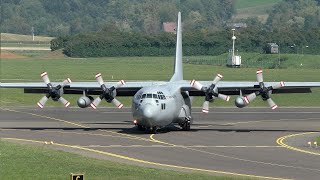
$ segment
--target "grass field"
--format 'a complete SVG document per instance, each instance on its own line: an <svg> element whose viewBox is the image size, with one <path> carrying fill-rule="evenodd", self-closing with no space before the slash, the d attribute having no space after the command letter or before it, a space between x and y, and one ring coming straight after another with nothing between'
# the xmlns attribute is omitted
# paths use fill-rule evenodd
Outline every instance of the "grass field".
<svg viewBox="0 0 320 180"><path fill-rule="evenodd" d="M235 8L238 10L252 7L256 7L268 5L273 5L281 1L282 0L262 0L264 1L258 0L236 0Z"/></svg>
<svg viewBox="0 0 320 180"><path fill-rule="evenodd" d="M94 75L98 72L102 72L105 82L112 80L114 81L122 79L129 81L140 80L169 80L173 71L173 57L119 57L117 58L99 58L77 59L68 58L56 59L2 59L1 64L1 82L28 82L32 81L41 82L40 73L44 71L48 71L51 81L61 81L65 78L70 77L74 82L85 81L95 81ZM190 80L194 79L201 80L211 80L217 72L224 75L224 80L235 81L256 81L256 77L255 72L257 68L229 68L221 66L184 64L184 75L185 79ZM293 68L285 69L264 69L264 77L265 81L313 81L320 82L319 69ZM320 92L319 88L315 88L313 94L276 94L272 96L279 106L320 106ZM23 89L1 89L0 93L2 94L1 101L1 106L31 105L35 105L38 100L44 95L40 94L23 94ZM210 106L234 106L233 102L236 97L232 97L231 102L225 102L218 100ZM75 106L79 95L66 95L65 97ZM131 98L123 97L118 97L126 107L131 106ZM267 104L258 98L249 106L264 106ZM202 106L203 98L198 97L194 99L194 106ZM48 106L60 106L60 104L49 101ZM101 105L111 106L105 102Z"/></svg>
<svg viewBox="0 0 320 180"><path fill-rule="evenodd" d="M188 179L192 180L201 179L215 179L220 180L245 179L243 178L210 176L210 175L163 170L117 163L104 160L99 160L81 156L66 152L48 149L48 148L41 146L20 145L3 141L0 140L0 153L1 157L0 170L0 179L4 180L15 179L33 180L37 179L41 180L48 179L53 180L70 179L70 173L85 173L85 178L89 180L121 179L139 180L160 179L158 180L167 179Z"/></svg>
<svg viewBox="0 0 320 180"><path fill-rule="evenodd" d="M10 33L1 33L1 42L13 42L11 41L19 42L23 42L28 41L28 42L32 41L32 37L31 34L29 35L14 34ZM37 42L49 42L55 37L39 36L35 36L35 37L34 41Z"/></svg>
<svg viewBox="0 0 320 180"><path fill-rule="evenodd" d="M315 141L317 142L318 146L320 146L320 136L315 138L317 139Z"/></svg>
<svg viewBox="0 0 320 180"><path fill-rule="evenodd" d="M244 53L244 52L240 54L242 59L242 66L245 67L253 68L276 69L287 69L291 68L298 69L320 69L320 55L314 55L302 54L300 50L300 54L274 54L252 53ZM226 60L228 56L227 54L223 54L218 56L209 56L187 57L184 58L184 62L191 64L202 64L218 66L223 66L226 64ZM279 60L280 57L280 62Z"/></svg>
<svg viewBox="0 0 320 180"><path fill-rule="evenodd" d="M237 13L234 17L234 20L245 19L251 17L257 17L260 21L264 22L266 21L268 17L267 10L273 8L271 7L282 0L263 0L265 1L259 0L236 0L235 8L236 8Z"/></svg>

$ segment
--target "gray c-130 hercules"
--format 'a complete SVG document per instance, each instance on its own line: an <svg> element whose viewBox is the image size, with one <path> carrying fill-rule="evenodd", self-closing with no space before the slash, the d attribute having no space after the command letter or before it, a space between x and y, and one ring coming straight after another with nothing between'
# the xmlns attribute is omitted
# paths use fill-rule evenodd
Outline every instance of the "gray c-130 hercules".
<svg viewBox="0 0 320 180"><path fill-rule="evenodd" d="M169 81L126 82L122 80L117 83L105 83L100 72L96 76L98 83L94 82L72 82L69 78L61 83L51 83L46 72L40 74L45 83L2 83L0 88L24 88L24 93L47 93L37 104L42 109L49 98L55 101L59 101L66 107L71 104L61 96L64 94L84 94L77 101L78 106L82 108L91 107L95 110L103 99L110 103L114 103L119 109L124 106L114 97L119 96L133 96L132 105L132 111L134 122L140 130L147 130L154 133L158 129L173 123L179 124L183 130L189 130L193 120L191 112L192 96L205 96L202 110L205 114L209 112L209 102L213 101L217 98L227 101L231 98L227 95L241 95L236 98L235 103L237 107L242 108L246 106L259 95L273 110L278 107L270 97L272 93L290 93L311 92L311 87L320 87L320 82L263 82L262 70L257 70L257 82L233 81L220 81L223 76L217 73L213 81L198 81L194 80L190 81L183 80L182 49L181 13L179 11L178 18L176 52L174 68L174 74ZM94 100L91 95L100 95ZM242 94L248 94L243 96Z"/></svg>

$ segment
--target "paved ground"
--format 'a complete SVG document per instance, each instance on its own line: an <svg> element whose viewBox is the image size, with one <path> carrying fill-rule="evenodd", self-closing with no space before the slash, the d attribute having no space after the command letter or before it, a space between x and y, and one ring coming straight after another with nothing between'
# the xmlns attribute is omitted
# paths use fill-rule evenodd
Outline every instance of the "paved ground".
<svg viewBox="0 0 320 180"><path fill-rule="evenodd" d="M0 137L4 140L8 140L21 142L36 143L53 142L53 145L47 145L48 147L70 151L92 157L148 166L187 171L192 171L225 175L238 175L246 177L292 179L320 179L320 148L309 147L308 142L313 140L315 136L320 136L320 108L284 108L274 111L262 108L239 109L231 108L215 108L207 115L200 113L199 109L193 109L195 121L190 132L179 131L179 127L171 126L154 135L141 133L132 125L130 109L121 110L106 108L98 109L97 111L77 109L47 108L43 110L28 108L0 109Z"/></svg>

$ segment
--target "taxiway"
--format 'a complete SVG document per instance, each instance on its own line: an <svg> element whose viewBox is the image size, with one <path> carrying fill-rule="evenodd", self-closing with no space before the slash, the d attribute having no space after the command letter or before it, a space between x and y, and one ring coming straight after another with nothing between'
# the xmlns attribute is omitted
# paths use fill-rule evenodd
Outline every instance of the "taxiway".
<svg viewBox="0 0 320 180"><path fill-rule="evenodd" d="M40 144L53 142L48 147L72 152L96 158L159 168L210 173L217 175L251 177L261 179L320 179L320 150L314 146L309 147L308 142L313 141L316 136L320 136L320 108L281 108L275 111L264 108L248 108L244 109L228 108L215 108L208 114L202 114L198 108L193 109L194 123L191 127L191 131L180 131L179 127L173 126L160 130L158 134L146 134L137 130L133 124L130 109L119 110L111 108L101 108L97 110L72 108L67 109L61 108L47 108L43 109L29 108L0 108L0 139L25 143Z"/></svg>

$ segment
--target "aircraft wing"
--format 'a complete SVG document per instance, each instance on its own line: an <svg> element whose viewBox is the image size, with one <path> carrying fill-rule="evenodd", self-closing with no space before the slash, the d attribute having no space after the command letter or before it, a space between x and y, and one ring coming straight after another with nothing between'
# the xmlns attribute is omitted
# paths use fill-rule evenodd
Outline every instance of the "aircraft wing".
<svg viewBox="0 0 320 180"><path fill-rule="evenodd" d="M83 94L83 91L86 91L87 95L100 95L101 93L101 86L96 82L73 82L63 87L64 91L64 94ZM122 86L117 88L117 96L132 96L140 89L144 87L151 86L155 86L160 85L168 83L164 81L137 81L135 82L127 82ZM26 83L1 83L0 86L2 88L23 88L25 93L47 93L48 89L46 84L42 82L30 82ZM117 82L106 82L105 84L107 88L109 88L113 86L116 86ZM52 85L55 86L60 84L60 82L51 82Z"/></svg>
<svg viewBox="0 0 320 180"><path fill-rule="evenodd" d="M259 82L239 81L220 81L216 86L218 89L219 93L229 95L240 95L240 90L245 94L249 94L259 90ZM64 87L64 94L83 94L83 91L86 90L88 94L94 95L98 95L101 93L101 89L100 85L96 82L72 82L72 83ZM161 81L137 81L135 82L126 82L126 84L118 88L117 89L117 96L132 96L140 89L144 87L162 85L169 83L171 82ZM272 93L310 93L312 87L320 87L320 82L285 82L285 86L279 89L273 91ZM25 93L47 93L47 85L42 82L29 82L27 83L1 83L0 86L2 88L21 88L25 90ZM180 81L172 83L175 87L176 85L180 86L182 91L189 91L191 96L205 96L204 92L198 90L193 87L190 83L192 81ZM198 81L205 87L209 87L212 83L212 81ZM264 82L265 86L274 86L280 82ZM116 82L105 83L108 88L116 85ZM51 82L54 86L59 84L59 82Z"/></svg>
<svg viewBox="0 0 320 180"><path fill-rule="evenodd" d="M240 81L220 81L220 82L216 84L219 93L229 95L239 95L241 90L243 94L249 94L253 92L259 91L260 86L258 82ZM320 82L284 82L284 86L278 89L273 90L272 93L276 94L277 93L311 93L311 88L320 87ZM180 86L183 91L189 91L190 95L193 96L203 96L206 94L203 92L198 90L193 86L191 85L191 81L184 81L186 82L181 82ZM212 83L212 81L198 81L202 86L208 88ZM265 87L275 86L279 84L279 82L264 82Z"/></svg>

